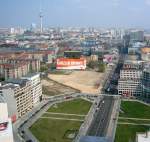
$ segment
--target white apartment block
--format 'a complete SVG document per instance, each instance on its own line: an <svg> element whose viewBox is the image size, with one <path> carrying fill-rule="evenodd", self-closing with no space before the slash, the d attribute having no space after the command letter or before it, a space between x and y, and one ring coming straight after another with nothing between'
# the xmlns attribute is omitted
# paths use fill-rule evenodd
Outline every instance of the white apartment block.
<svg viewBox="0 0 150 142"><path fill-rule="evenodd" d="M126 97L140 96L142 93L142 70L140 69L135 69L134 65L133 67L134 63L133 65L132 63L128 69L128 65L125 64L124 67L124 69L120 71L120 78L118 82L118 94L123 96Z"/></svg>
<svg viewBox="0 0 150 142"><path fill-rule="evenodd" d="M121 70L120 73L120 78L123 79L141 79L142 77L142 71L140 70L134 70L128 69L130 70L126 69L125 70Z"/></svg>
<svg viewBox="0 0 150 142"><path fill-rule="evenodd" d="M40 74L38 73L34 73L36 74L30 74L25 77L22 77L22 79L26 79L30 81L31 82L31 86L32 100L33 106L36 106L41 100L42 102L42 86L40 78Z"/></svg>
<svg viewBox="0 0 150 142"><path fill-rule="evenodd" d="M40 102L42 101L42 87L40 78L40 74L29 74L29 75L21 79L11 79L7 80L4 84L0 86L0 98L3 98L6 102L8 105L8 113L14 123L18 118L19 118L28 112L35 106Z"/></svg>
<svg viewBox="0 0 150 142"><path fill-rule="evenodd" d="M14 142L13 137L12 123L10 118L8 118L8 113L7 104L1 97L0 99L0 142Z"/></svg>
<svg viewBox="0 0 150 142"><path fill-rule="evenodd" d="M14 80L8 80L8 82L0 87L0 96L5 100L8 105L8 111L9 117L11 117L13 121L17 121L15 120L25 114L32 109L33 105L32 101L31 88L31 82L28 80L22 79L16 80L12 79Z"/></svg>
<svg viewBox="0 0 150 142"><path fill-rule="evenodd" d="M142 90L141 85L142 87L141 80L136 79L132 80L131 79L129 80L124 80L120 79L118 83L118 94L121 95L125 96L126 97L140 96L142 94Z"/></svg>

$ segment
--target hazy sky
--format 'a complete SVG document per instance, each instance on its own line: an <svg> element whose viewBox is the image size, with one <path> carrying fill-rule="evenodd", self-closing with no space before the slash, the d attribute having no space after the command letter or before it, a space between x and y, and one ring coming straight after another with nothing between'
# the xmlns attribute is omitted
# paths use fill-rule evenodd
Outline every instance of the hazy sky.
<svg viewBox="0 0 150 142"><path fill-rule="evenodd" d="M80 26L113 27L139 27L150 28L150 0L42 0L42 6L44 17L43 22L45 26ZM24 26L29 27L31 23L35 23L39 25L39 17L40 6L41 0L0 0L0 27L20 26Z"/></svg>

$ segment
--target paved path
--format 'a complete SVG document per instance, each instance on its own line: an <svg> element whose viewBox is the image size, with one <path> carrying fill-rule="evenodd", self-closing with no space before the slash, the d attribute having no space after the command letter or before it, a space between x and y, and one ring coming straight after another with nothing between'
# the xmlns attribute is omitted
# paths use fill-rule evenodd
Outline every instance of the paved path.
<svg viewBox="0 0 150 142"><path fill-rule="evenodd" d="M51 117L40 117L40 119L51 119L58 120L62 120L75 121L83 122L85 120L77 119L73 119L63 118Z"/></svg>
<svg viewBox="0 0 150 142"><path fill-rule="evenodd" d="M87 115L74 114L62 113L58 113L48 112L44 112L47 114L54 114L58 115L56 114L60 115L73 116L78 116L85 117Z"/></svg>
<svg viewBox="0 0 150 142"><path fill-rule="evenodd" d="M120 119L133 120L145 120L150 121L150 119L137 118L133 118L123 117L119 117L119 119Z"/></svg>
<svg viewBox="0 0 150 142"><path fill-rule="evenodd" d="M118 122L119 125L130 125L143 126L150 126L150 124L143 123L143 124L132 123L124 122Z"/></svg>

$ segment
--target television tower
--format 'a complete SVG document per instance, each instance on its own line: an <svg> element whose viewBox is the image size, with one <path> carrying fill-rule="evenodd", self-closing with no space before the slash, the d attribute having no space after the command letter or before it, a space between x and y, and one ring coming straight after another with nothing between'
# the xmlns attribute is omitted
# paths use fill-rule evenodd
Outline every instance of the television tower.
<svg viewBox="0 0 150 142"><path fill-rule="evenodd" d="M40 20L40 31L42 34L43 30L43 14L41 10L40 12L40 16L39 14Z"/></svg>
<svg viewBox="0 0 150 142"><path fill-rule="evenodd" d="M43 18L42 5L42 0L41 0L40 9L40 15L39 13L40 20L40 31L42 34L43 30Z"/></svg>

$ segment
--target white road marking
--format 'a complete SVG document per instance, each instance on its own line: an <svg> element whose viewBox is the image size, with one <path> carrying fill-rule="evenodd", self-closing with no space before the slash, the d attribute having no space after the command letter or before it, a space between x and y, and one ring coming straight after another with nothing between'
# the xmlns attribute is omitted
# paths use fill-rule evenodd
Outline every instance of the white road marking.
<svg viewBox="0 0 150 142"><path fill-rule="evenodd" d="M73 119L63 118L51 117L40 117L40 119L51 119L58 120L62 120L75 121L83 122L85 120L77 119Z"/></svg>
<svg viewBox="0 0 150 142"><path fill-rule="evenodd" d="M57 115L63 115L74 116L78 116L85 117L87 115L74 114L62 113L58 113L48 112L44 112L47 114L57 114L55 115L59 114Z"/></svg>

